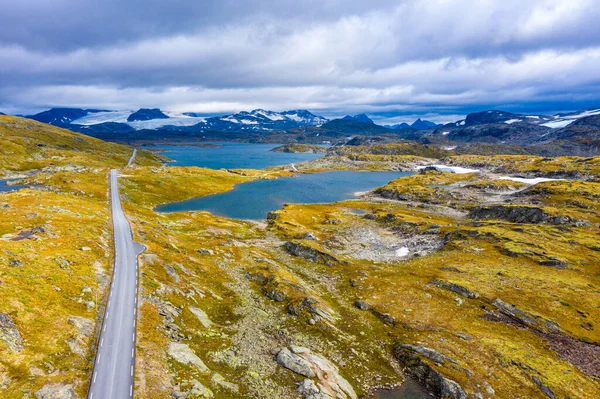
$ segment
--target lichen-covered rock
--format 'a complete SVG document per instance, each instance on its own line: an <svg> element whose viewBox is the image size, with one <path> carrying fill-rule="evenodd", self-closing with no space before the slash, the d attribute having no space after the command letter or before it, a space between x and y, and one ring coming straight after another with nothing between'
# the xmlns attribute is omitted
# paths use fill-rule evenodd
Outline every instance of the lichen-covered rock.
<svg viewBox="0 0 600 399"><path fill-rule="evenodd" d="M202 325L206 328L211 328L212 324L213 324L211 320L209 319L207 314L202 310L198 308L194 307L190 307L189 309L198 319Z"/></svg>
<svg viewBox="0 0 600 399"><path fill-rule="evenodd" d="M306 377L319 379L316 384L311 380L304 380L297 390L307 399L327 399L331 398L340 399L357 399L357 395L349 382L340 375L337 366L322 356L311 352L308 348L293 346L289 348L284 348L279 351L276 358L279 364L293 371Z"/></svg>
<svg viewBox="0 0 600 399"><path fill-rule="evenodd" d="M413 348L407 348L406 345L399 345L395 348L394 355L405 367L406 372L424 386L431 393L437 398L448 399L466 399L467 395L461 386L456 382L445 377L439 372L430 366L419 357L419 354L424 355ZM425 354L429 351L423 351ZM430 351L429 355L433 355ZM448 359L446 356L444 359Z"/></svg>
<svg viewBox="0 0 600 399"><path fill-rule="evenodd" d="M13 352L18 352L23 349L22 338L19 331L12 318L8 314L0 312L0 337L8 346Z"/></svg>
<svg viewBox="0 0 600 399"><path fill-rule="evenodd" d="M467 217L474 219L500 219L515 223L520 223L537 224L541 223L559 225L588 226L589 222L582 220L578 220L568 216L554 216L547 213L542 208L530 206L506 205L492 205L488 206L478 206L473 208Z"/></svg>
<svg viewBox="0 0 600 399"><path fill-rule="evenodd" d="M464 297L474 299L479 298L479 294L464 287L460 285L442 280L437 279L429 282L439 288L443 288L459 294Z"/></svg>
<svg viewBox="0 0 600 399"><path fill-rule="evenodd" d="M512 318L529 327L545 333L562 333L563 331L556 322L544 318L522 310L512 305L506 303L499 299L494 300L494 306L503 314Z"/></svg>
<svg viewBox="0 0 600 399"><path fill-rule="evenodd" d="M310 261L317 263L323 263L328 265L337 263L341 263L338 259L333 256L329 254L306 245L289 241L284 244L284 248L291 254L295 256L301 257Z"/></svg>
<svg viewBox="0 0 600 399"><path fill-rule="evenodd" d="M288 348L282 348L277 354L276 359L279 364L284 367L288 369L306 377L315 377L316 375L312 369L311 364L306 359L299 355L291 352Z"/></svg>
<svg viewBox="0 0 600 399"><path fill-rule="evenodd" d="M35 393L36 399L77 399L76 395L72 388L74 386L70 385L50 384L52 385L46 385Z"/></svg>
<svg viewBox="0 0 600 399"><path fill-rule="evenodd" d="M422 346L407 344L398 344L398 348L407 349L422 355L427 358L437 363L442 364L449 360L452 363L456 363L455 361L442 354L436 350Z"/></svg>
<svg viewBox="0 0 600 399"><path fill-rule="evenodd" d="M201 373L208 373L210 370L198 356L194 352L187 344L185 344L174 342L170 342L168 349L168 355L175 360L180 363L188 365L192 365L196 367Z"/></svg>
<svg viewBox="0 0 600 399"><path fill-rule="evenodd" d="M77 316L71 316L68 320L69 324L70 324L77 328L78 332L82 335L86 337L92 336L94 329L94 320L86 318Z"/></svg>

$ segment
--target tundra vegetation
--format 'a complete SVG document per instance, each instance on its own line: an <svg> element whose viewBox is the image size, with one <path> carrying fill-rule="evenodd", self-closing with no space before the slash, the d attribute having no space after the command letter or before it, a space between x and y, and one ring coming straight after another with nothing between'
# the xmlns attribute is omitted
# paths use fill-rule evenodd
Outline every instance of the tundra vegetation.
<svg viewBox="0 0 600 399"><path fill-rule="evenodd" d="M600 158L458 155L431 148L408 153L405 147L342 149L325 157L295 165L302 173L334 169L401 170L442 163L476 169L480 172L460 174L425 169L350 200L331 204L290 204L270 214L265 222L233 220L205 212L157 213L156 205L231 190L235 184L291 173L284 167L261 170L218 170L162 166L158 157L142 151L133 166L121 172L122 201L137 241L147 246L140 258L140 292L135 394L141 398L177 397L234 398L350 398L368 395L374 388L395 386L410 376L441 398L596 398L600 395L600 172ZM2 249L0 253L0 396L19 398L59 386L83 396L91 372L94 337L109 279L112 250L107 184L107 168L124 166L132 150L16 118L0 117L2 137L21 143L18 150L0 152L4 176L20 176L27 188L0 195ZM533 185L497 178L506 176L563 178ZM64 135L73 159L51 146L53 135ZM28 125L45 133L48 139L29 133Z"/></svg>

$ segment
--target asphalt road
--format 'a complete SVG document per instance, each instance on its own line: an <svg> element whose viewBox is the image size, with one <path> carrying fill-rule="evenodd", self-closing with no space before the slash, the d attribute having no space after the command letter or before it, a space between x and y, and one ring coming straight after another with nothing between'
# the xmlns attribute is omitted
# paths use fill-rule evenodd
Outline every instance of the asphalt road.
<svg viewBox="0 0 600 399"><path fill-rule="evenodd" d="M118 170L111 170L110 177L112 216L114 232L115 262L111 287L103 321L90 389L88 395L88 399L123 399L133 397L135 357L137 303L138 291L138 267L137 258L144 248L140 244L134 243L129 223L122 209L119 193L118 182ZM135 156L135 152L128 164L129 166Z"/></svg>

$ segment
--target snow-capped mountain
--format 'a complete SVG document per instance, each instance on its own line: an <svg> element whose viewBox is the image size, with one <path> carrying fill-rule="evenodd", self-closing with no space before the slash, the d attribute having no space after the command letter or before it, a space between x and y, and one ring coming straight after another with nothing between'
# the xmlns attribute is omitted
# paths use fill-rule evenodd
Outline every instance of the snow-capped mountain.
<svg viewBox="0 0 600 399"><path fill-rule="evenodd" d="M551 120L541 125L555 129L559 128L563 128L567 126L576 120L590 116L600 115L600 109L593 109L595 110L590 110L574 112L570 113L560 114L553 116Z"/></svg>
<svg viewBox="0 0 600 399"><path fill-rule="evenodd" d="M173 129L187 127L197 130L254 131L269 131L282 130L304 126L320 126L328 121L325 117L315 115L306 110L293 110L280 112L258 109L248 112L244 111L229 115L213 117L204 117L197 113L189 112L180 114L171 112L164 112L159 109L141 109L137 111L114 111L88 110L72 108L55 108L29 117L29 118L83 132L91 132L97 130L113 130L117 134L120 128L125 132L132 129L139 130Z"/></svg>

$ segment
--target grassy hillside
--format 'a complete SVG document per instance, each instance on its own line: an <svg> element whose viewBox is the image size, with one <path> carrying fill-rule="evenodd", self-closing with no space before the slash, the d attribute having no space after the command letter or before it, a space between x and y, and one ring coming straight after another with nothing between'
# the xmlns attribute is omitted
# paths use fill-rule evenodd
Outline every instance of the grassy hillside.
<svg viewBox="0 0 600 399"><path fill-rule="evenodd" d="M24 118L0 115L0 177L11 173L38 170L45 168L56 170L77 166L111 168L121 167L126 164L132 153L132 147L106 142L74 132ZM159 164L159 157L149 152L141 151L135 161L140 165L148 165Z"/></svg>
<svg viewBox="0 0 600 399"><path fill-rule="evenodd" d="M0 193L0 324L0 398L33 397L43 386L58 384L68 386L79 398L86 394L92 368L94 339L112 269L112 237L108 191L108 168L120 168L126 165L133 151L130 147L108 143L62 129L23 118L0 116L0 178L23 177L18 183L27 187L8 193ZM140 152L135 164L160 166L159 158L152 153Z"/></svg>

